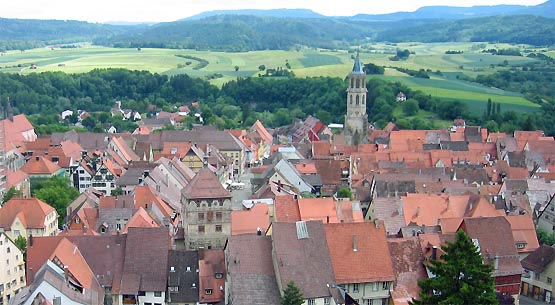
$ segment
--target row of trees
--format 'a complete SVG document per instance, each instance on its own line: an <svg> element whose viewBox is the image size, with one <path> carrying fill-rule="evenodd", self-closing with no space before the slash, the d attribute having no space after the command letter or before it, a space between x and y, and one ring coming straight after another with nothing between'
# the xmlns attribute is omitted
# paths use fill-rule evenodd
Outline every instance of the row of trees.
<svg viewBox="0 0 555 305"><path fill-rule="evenodd" d="M236 128L250 126L257 118L270 127L282 126L297 118L304 118L308 115L315 115L325 123L343 122L345 108L347 82L339 78L324 77L271 79L261 78L239 78L225 84L220 88L211 85L208 81L183 74L170 77L143 71L132 71L121 69L97 70L81 74L66 74L59 72L48 72L27 75L5 74L0 73L0 100L4 101L10 97L15 113L40 114L36 120L37 126L55 122L58 114L67 109L95 112L108 112L116 100L122 100L122 107L145 113L153 113L153 108L171 110L175 107L195 101L201 101L201 110L206 123L222 128ZM451 120L457 118L466 118L471 124L482 125L489 124L492 130L510 131L520 129L540 128L550 134L555 134L555 126L548 121L555 117L555 106L549 102L542 103L542 114L521 114L509 111L503 112L496 107L495 118L491 115L480 116L470 112L466 103L455 100L442 100L414 90L400 83L393 83L381 79L369 77L368 82L367 112L370 120L380 127L390 122L404 119L393 115L396 106L395 95L402 90L409 98L411 109L404 109L410 115L421 109L436 114L440 119ZM99 131L101 123L128 124L103 115L96 115L83 124L86 129ZM409 124L405 120L404 125L410 128L418 128L423 126L434 127L432 122L415 120ZM535 84L545 89L551 87L547 81ZM120 130L132 130L131 126L115 126Z"/></svg>

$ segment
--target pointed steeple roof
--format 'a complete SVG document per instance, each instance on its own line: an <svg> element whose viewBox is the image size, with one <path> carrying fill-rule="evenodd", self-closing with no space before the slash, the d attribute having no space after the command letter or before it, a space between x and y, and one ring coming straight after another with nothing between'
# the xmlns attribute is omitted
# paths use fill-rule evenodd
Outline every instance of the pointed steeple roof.
<svg viewBox="0 0 555 305"><path fill-rule="evenodd" d="M357 74L363 74L365 73L363 69L364 67L360 60L359 53L357 50L357 55L355 59L353 69L352 68L352 73Z"/></svg>
<svg viewBox="0 0 555 305"><path fill-rule="evenodd" d="M214 174L211 170L205 167L200 170L186 187L182 189L182 194L188 199L208 199L227 198L231 198L231 194L223 187Z"/></svg>

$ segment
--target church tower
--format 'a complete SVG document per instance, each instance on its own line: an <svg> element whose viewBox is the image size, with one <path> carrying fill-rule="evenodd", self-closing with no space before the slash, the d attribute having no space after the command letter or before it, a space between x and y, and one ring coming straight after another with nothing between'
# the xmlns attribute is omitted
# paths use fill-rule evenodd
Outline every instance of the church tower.
<svg viewBox="0 0 555 305"><path fill-rule="evenodd" d="M353 68L349 75L349 85L347 91L347 112L345 116L345 121L344 130L345 140L347 145L355 145L367 143L368 139L368 116L366 112L366 98L367 94L366 83L366 75L363 69L363 65L360 61L359 55L357 52Z"/></svg>

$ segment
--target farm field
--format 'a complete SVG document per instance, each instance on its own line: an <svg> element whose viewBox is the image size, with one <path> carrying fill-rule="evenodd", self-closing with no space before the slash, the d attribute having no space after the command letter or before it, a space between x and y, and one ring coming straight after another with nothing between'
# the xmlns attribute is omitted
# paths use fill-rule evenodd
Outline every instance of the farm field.
<svg viewBox="0 0 555 305"><path fill-rule="evenodd" d="M124 49L100 47L84 44L79 48L43 48L24 51L10 51L0 56L0 72L5 72L25 74L47 71L59 71L69 73L82 73L97 68L124 68L134 70L146 70L156 73L171 75L186 73L194 77L210 77L212 83L219 86L238 77L256 76L260 73L259 66L263 65L267 68L285 67L287 62L297 77L316 77L320 76L345 77L351 68L353 54L343 51L304 49L300 51L257 51L237 53L166 49ZM480 74L488 74L506 68L498 66L505 61L510 65L534 60L526 57L508 56L495 56L490 54L480 53L475 43L401 43L396 45L374 44L361 46L361 60L365 63L372 63L380 66L404 68L414 70L422 69L441 72L441 74L431 74L431 79L414 78L388 67L384 76L371 76L401 82L412 88L446 100L460 100L469 103L470 109L477 113L482 113L488 98L503 104L502 110L535 111L538 107L518 94L463 81L457 79L457 75L463 74L473 77ZM395 52L397 48L408 49L416 54L410 56L407 61L393 61L389 59ZM180 57L175 55L196 57L209 62L203 69L197 69L198 60ZM487 48L505 48L516 47L507 44L481 44ZM463 54L444 54L448 50L463 51ZM30 69L31 64L35 64L37 69Z"/></svg>

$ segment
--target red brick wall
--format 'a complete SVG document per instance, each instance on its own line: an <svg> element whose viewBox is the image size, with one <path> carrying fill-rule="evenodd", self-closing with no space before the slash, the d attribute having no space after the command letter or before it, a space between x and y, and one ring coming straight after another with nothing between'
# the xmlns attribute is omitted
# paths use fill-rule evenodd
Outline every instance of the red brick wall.
<svg viewBox="0 0 555 305"><path fill-rule="evenodd" d="M512 275L510 276L500 276L495 278L495 282L496 288L497 291L504 292L508 293L512 295L515 294L519 294L520 291L521 275Z"/></svg>

